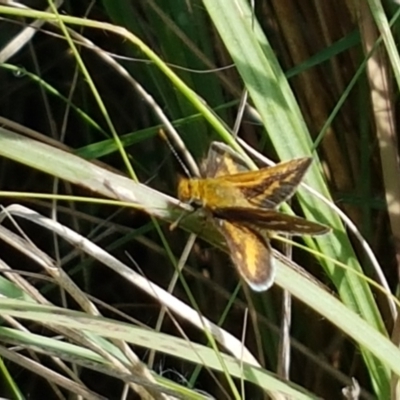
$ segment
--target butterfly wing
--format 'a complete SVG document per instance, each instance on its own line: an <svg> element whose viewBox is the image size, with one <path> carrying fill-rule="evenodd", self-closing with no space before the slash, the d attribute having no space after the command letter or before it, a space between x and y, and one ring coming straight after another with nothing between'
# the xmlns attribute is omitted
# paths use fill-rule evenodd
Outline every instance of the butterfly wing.
<svg viewBox="0 0 400 400"><path fill-rule="evenodd" d="M257 171L252 171L221 177L225 182L229 183L239 190L248 200L249 206L254 207L268 208L269 209L276 208L278 205L292 197L312 162L312 158L300 158L278 164L274 166L261 169Z"/></svg>
<svg viewBox="0 0 400 400"><path fill-rule="evenodd" d="M225 185L229 184L239 190L248 201L250 207L275 208L280 204L290 198L294 193L311 164L312 159L308 157L301 158L283 162L271 167L263 168L257 171L248 171L247 165L240 155L233 151L230 147L219 142L213 142L210 147L204 170L204 176L208 178L213 178L220 179Z"/></svg>
<svg viewBox="0 0 400 400"><path fill-rule="evenodd" d="M214 178L249 171L249 169L246 163L239 154L234 151L230 147L223 143L219 142L212 142L210 146L209 150L203 170L203 176L207 178Z"/></svg>
<svg viewBox="0 0 400 400"><path fill-rule="evenodd" d="M309 234L314 235L326 233L330 229L325 226L300 218L280 213L275 210L281 203L289 199L294 193L311 164L311 158L302 158L281 163L273 167L264 168L258 171L249 171L244 160L227 146L217 142L213 142L210 148L207 160L204 166L204 176L212 180L212 187L217 188L232 187L226 192L229 200L228 194L237 193L244 202L236 202L244 207L222 207L224 196L219 199L220 207L208 207L212 208L213 221L225 239L231 255L232 260L243 278L253 290L259 291L267 290L273 283L275 272L270 244L268 237L268 231L274 231L287 232L291 234Z"/></svg>
<svg viewBox="0 0 400 400"><path fill-rule="evenodd" d="M216 210L214 214L219 218L225 219L238 224L244 224L248 226L254 226L261 230L284 232L294 235L318 235L327 233L330 229L324 225L310 221L300 217L284 214L274 210L262 209L252 209L236 207L237 208L225 208Z"/></svg>
<svg viewBox="0 0 400 400"><path fill-rule="evenodd" d="M265 291L273 284L275 273L275 268L272 257L270 244L268 238L256 230L244 225L238 224L222 219L215 219L216 226L224 237L228 246L232 260L234 264L243 278L254 291Z"/></svg>

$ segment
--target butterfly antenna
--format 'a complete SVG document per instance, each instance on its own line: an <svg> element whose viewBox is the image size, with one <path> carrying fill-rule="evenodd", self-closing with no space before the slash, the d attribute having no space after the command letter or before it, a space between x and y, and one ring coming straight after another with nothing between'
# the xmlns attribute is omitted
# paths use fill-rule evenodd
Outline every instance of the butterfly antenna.
<svg viewBox="0 0 400 400"><path fill-rule="evenodd" d="M183 162L176 149L172 144L170 140L163 129L159 129L159 135L166 143L180 165L186 176L190 178L192 175L187 167L184 162ZM187 151L186 148L185 151Z"/></svg>

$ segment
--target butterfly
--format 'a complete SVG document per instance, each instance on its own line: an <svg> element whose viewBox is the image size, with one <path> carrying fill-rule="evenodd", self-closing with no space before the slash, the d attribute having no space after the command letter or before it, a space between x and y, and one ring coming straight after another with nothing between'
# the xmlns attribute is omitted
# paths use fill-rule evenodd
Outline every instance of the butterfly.
<svg viewBox="0 0 400 400"><path fill-rule="evenodd" d="M234 153L229 147L218 142L212 142L204 167L204 178L191 179L181 178L178 184L178 197L180 201L192 204L204 209L225 239L233 262L240 274L254 291L265 291L274 283L275 269L269 237L271 231L286 233L293 235L318 235L326 233L330 230L327 226L298 217L285 214L278 211L279 205L292 197L312 162L311 158L305 157L283 162L271 167L267 167L254 171L248 171L245 163L238 154Z"/></svg>

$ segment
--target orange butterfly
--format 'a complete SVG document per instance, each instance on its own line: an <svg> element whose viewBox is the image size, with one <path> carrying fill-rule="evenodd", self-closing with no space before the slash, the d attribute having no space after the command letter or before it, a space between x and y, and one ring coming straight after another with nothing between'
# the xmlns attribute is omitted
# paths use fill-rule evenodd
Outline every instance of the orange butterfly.
<svg viewBox="0 0 400 400"><path fill-rule="evenodd" d="M203 208L210 214L215 225L224 237L229 248L232 260L241 275L254 291L265 291L273 284L275 272L268 231L286 232L292 235L316 235L323 234L329 231L328 227L302 218L283 214L276 210L279 205L290 198L294 193L311 164L311 158L301 158L280 163L273 167L268 167L255 171L248 171L243 160L228 147L218 142L212 142L205 166L205 178L199 179L180 179L178 186L178 196L181 201L191 203Z"/></svg>

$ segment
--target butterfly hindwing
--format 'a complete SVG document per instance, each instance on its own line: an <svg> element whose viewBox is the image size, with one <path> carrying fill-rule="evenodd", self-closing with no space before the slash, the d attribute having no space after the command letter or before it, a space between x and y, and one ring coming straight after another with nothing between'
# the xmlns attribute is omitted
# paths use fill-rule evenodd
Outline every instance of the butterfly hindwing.
<svg viewBox="0 0 400 400"><path fill-rule="evenodd" d="M247 224L251 226L257 226L258 229L263 230L267 230L291 234L292 235L318 235L327 233L329 229L327 226L304 219L300 217L284 214L274 210L262 209L251 209L238 207L234 208L219 208L214 214L219 217L239 224Z"/></svg>
<svg viewBox="0 0 400 400"><path fill-rule="evenodd" d="M255 229L245 225L239 224L222 219L214 219L217 227L224 237L228 246L232 260L234 264L243 278L254 291L262 291L266 290L272 285L275 274L275 269L272 257L271 249L269 241L267 237L263 235Z"/></svg>

